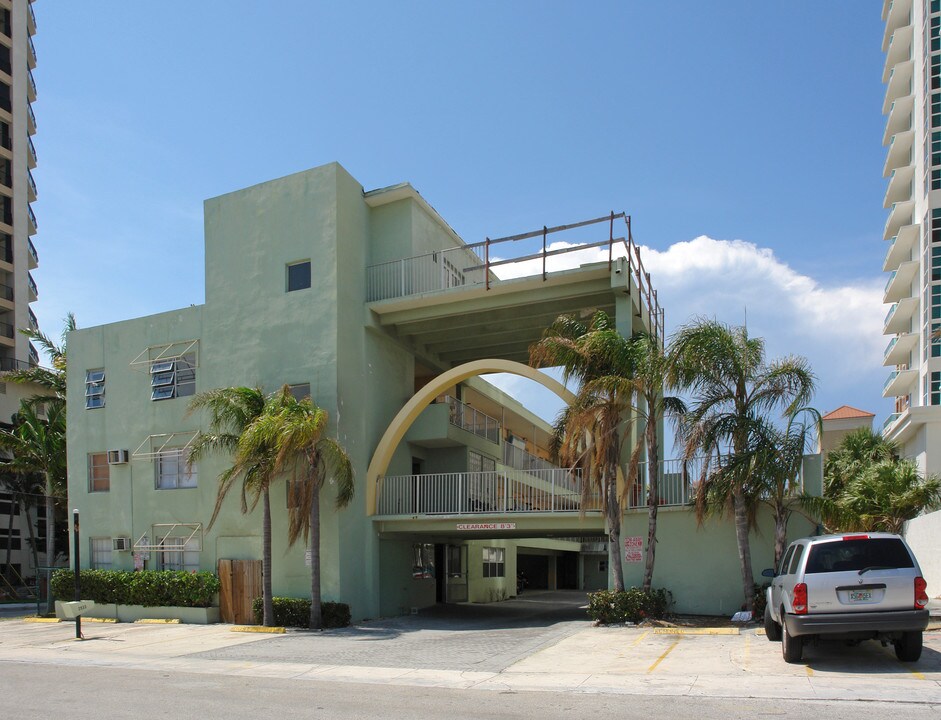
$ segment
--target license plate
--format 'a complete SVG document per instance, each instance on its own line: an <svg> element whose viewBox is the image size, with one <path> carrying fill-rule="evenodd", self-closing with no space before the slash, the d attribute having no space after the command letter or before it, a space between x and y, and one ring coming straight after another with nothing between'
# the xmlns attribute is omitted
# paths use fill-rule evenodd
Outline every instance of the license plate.
<svg viewBox="0 0 941 720"><path fill-rule="evenodd" d="M860 590L856 591L849 591L849 602L864 602L872 600L872 592L869 590Z"/></svg>

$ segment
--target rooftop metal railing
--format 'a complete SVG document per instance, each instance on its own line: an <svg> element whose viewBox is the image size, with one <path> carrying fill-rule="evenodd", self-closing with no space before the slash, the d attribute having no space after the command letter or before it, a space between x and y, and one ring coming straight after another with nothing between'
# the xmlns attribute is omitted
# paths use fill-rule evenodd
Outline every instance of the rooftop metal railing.
<svg viewBox="0 0 941 720"><path fill-rule="evenodd" d="M664 327L664 313L659 304L656 290L652 288L650 274L645 270L639 249L632 239L630 215L613 212L606 216L571 224L552 227L545 226L539 230L440 250L377 264L367 267L367 301L370 302L481 284L488 290L502 281L495 272L496 268L527 262L541 263L541 274L544 281L549 277L548 259L596 248L606 248L609 271L617 258L626 258L629 271L640 293L641 301L650 314L653 332L662 338ZM603 241L572 244L561 249L549 250L548 239L551 234L602 224L608 223L609 237ZM539 252L501 259L491 253L498 246L503 253L515 242L542 238L542 246ZM626 237L615 237L615 220L622 220L626 227Z"/></svg>

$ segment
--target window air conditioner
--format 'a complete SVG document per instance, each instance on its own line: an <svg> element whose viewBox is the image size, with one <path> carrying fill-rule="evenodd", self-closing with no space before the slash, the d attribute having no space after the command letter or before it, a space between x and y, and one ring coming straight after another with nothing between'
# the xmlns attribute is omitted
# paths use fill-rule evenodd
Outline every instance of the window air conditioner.
<svg viewBox="0 0 941 720"><path fill-rule="evenodd" d="M120 538L113 538L113 551L126 551L130 550L130 538L118 537Z"/></svg>
<svg viewBox="0 0 941 720"><path fill-rule="evenodd" d="M128 463L129 455L129 451L126 449L120 449L118 450L112 450L108 451L108 464L111 465Z"/></svg>

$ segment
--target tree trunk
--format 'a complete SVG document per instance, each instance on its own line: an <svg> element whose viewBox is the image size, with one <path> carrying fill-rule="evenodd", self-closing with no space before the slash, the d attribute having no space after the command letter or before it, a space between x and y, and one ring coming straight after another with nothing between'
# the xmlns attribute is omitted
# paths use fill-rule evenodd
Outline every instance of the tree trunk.
<svg viewBox="0 0 941 720"><path fill-rule="evenodd" d="M310 629L318 629L322 627L321 570L320 563L320 538L321 534L320 519L320 499L319 488L315 488L312 495L310 507L310 530L311 574L311 590Z"/></svg>
<svg viewBox="0 0 941 720"><path fill-rule="evenodd" d="M271 573L272 557L272 533L269 490L265 488L263 495L263 602L263 626L270 627L274 625L274 615L272 595L272 577Z"/></svg>
<svg viewBox="0 0 941 720"><path fill-rule="evenodd" d="M28 503L24 501L21 504L29 534L29 540L32 551L34 567L38 576L39 561L38 556L38 549L35 534L35 530L33 522L30 516L30 508Z"/></svg>
<svg viewBox="0 0 941 720"><path fill-rule="evenodd" d="M656 417L651 409L655 406L648 400L648 418L646 430L648 482L648 532L643 583L642 588L646 593L651 590L655 558L657 520L659 501L659 454Z"/></svg>
<svg viewBox="0 0 941 720"><path fill-rule="evenodd" d="M12 550L12 544L14 517L14 510L17 502L14 498L13 492L10 495L10 509L8 523L6 558L4 572L7 578L12 578L11 558Z"/></svg>
<svg viewBox="0 0 941 720"><path fill-rule="evenodd" d="M753 612L754 594L754 584L750 553L748 515L747 504L742 489L738 487L733 494L734 519L737 544L741 567L745 609Z"/></svg>
<svg viewBox="0 0 941 720"><path fill-rule="evenodd" d="M609 561L613 574L614 590L619 592L625 590L623 570L621 562L620 533L620 506L618 502L616 472L611 477L606 474L605 490L607 494L606 520L609 550Z"/></svg>
<svg viewBox="0 0 941 720"><path fill-rule="evenodd" d="M787 511L780 509L775 512L774 550L774 567L777 568L784 553L786 545L786 535L788 518Z"/></svg>
<svg viewBox="0 0 941 720"><path fill-rule="evenodd" d="M46 515L46 563L47 567L52 567L55 563L56 554L55 541L55 499L53 496L53 490L51 477L49 473L46 473L46 480L45 487L46 495L45 499ZM47 613L52 613L55 611L54 598L51 588L51 572L47 574Z"/></svg>

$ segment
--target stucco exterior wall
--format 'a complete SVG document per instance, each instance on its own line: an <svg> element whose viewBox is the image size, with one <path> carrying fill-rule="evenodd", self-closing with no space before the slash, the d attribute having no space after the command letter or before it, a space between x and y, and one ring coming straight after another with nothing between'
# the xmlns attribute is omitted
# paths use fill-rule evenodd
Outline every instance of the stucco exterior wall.
<svg viewBox="0 0 941 720"><path fill-rule="evenodd" d="M918 561L927 584L927 592L930 598L941 598L941 509L911 520L905 524L904 535Z"/></svg>

